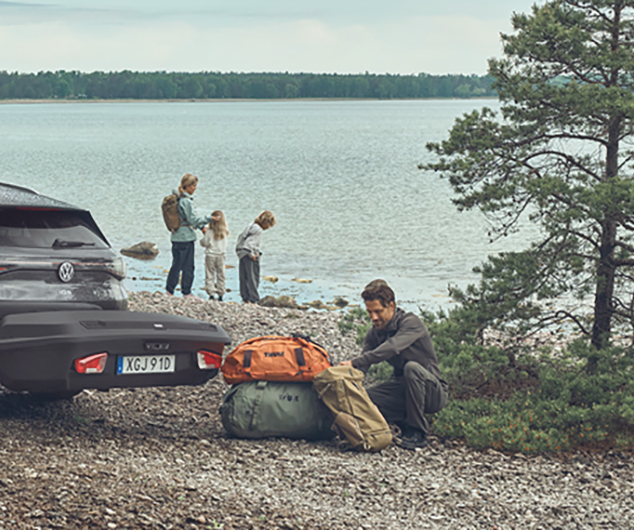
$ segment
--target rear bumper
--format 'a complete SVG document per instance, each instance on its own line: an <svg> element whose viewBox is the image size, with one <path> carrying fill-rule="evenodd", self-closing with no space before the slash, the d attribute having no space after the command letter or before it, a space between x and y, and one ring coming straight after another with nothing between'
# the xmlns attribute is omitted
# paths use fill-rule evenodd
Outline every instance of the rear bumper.
<svg viewBox="0 0 634 530"><path fill-rule="evenodd" d="M74 359L84 357L83 353L64 348L63 350L52 349L40 354L33 352L18 351L0 354L0 384L13 391L27 391L33 393L54 393L87 389L100 389L163 386L199 385L218 375L218 369L204 370L198 369L195 351L176 354L176 367L174 373L116 375L117 355L109 354L104 372L100 374L78 374L74 369Z"/></svg>
<svg viewBox="0 0 634 530"><path fill-rule="evenodd" d="M95 389L105 390L118 387L133 387L195 385L206 382L217 374L217 369L200 370L196 356L199 349L220 354L231 341L222 328L205 322L169 315L115 311L55 311L57 312L10 315L0 322L0 383L11 390L38 393L51 393ZM161 347L159 352L175 356L175 371L169 373L117 374L118 357L154 355L158 343ZM109 354L103 373L80 374L75 369L74 360L102 352Z"/></svg>

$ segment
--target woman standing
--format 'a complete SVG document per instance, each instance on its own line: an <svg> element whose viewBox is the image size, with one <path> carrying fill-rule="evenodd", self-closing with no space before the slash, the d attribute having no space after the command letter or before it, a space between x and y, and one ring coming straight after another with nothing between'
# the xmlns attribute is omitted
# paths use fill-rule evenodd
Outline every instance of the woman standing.
<svg viewBox="0 0 634 530"><path fill-rule="evenodd" d="M260 258L261 254L260 246L260 238L263 231L268 229L276 224L276 219L272 212L268 211L263 211L254 221L248 225L238 238L236 248L236 252L239 258L239 276L240 292L242 299L245 303L257 303L259 300Z"/></svg>
<svg viewBox="0 0 634 530"><path fill-rule="evenodd" d="M183 298L196 298L191 292L194 276L194 259L196 235L195 229L202 229L212 220L212 216L198 217L193 208L193 195L197 188L198 178L190 174L186 174L182 177L179 189L174 191L178 198L178 211L180 226L171 236L172 248L172 264L167 278L166 289L168 295L173 295L182 271L181 286Z"/></svg>

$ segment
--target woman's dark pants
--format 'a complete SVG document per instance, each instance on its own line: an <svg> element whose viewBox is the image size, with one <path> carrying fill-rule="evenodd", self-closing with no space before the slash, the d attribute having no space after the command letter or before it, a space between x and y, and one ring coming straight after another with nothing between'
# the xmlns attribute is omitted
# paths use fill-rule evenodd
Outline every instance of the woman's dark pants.
<svg viewBox="0 0 634 530"><path fill-rule="evenodd" d="M178 283L180 274L182 270L181 286L182 296L191 294L191 289L194 277L194 258L195 250L194 241L188 242L172 242L172 264L167 279L166 290L173 295L176 286Z"/></svg>

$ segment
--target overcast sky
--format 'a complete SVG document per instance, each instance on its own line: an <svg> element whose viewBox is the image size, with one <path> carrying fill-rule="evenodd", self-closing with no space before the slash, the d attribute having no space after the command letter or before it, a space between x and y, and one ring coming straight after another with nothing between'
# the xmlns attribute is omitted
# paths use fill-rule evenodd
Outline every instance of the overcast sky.
<svg viewBox="0 0 634 530"><path fill-rule="evenodd" d="M447 73L486 74L488 58L501 55L500 33L511 31L510 19L512 12L529 12L535 0L337 0L135 0L35 0L31 2L0 1L0 71L36 72L43 70L118 71L126 69L137 71L301 72L330 73Z"/></svg>

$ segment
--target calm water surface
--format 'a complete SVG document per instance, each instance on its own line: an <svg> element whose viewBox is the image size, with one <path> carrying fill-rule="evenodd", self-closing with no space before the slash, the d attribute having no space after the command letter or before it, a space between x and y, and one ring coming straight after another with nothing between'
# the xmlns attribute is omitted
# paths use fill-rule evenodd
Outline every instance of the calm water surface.
<svg viewBox="0 0 634 530"><path fill-rule="evenodd" d="M333 101L97 103L0 104L0 180L31 187L42 193L89 209L116 250L145 240L157 243L161 254L150 263L126 258L129 268L128 289L162 291L170 261L170 242L160 214L160 202L187 171L201 178L194 200L199 215L219 208L225 212L231 233L231 250L240 231L263 209L273 210L279 223L263 235L262 275L277 275L278 283L262 282L261 295L293 294L302 303L319 298L327 302L340 295L358 303L360 290L369 281L379 276L394 285L400 304L411 309L421 306L432 310L447 303L447 284L465 286L477 279L470 269L502 246L487 243L485 220L477 213L459 213L452 204L449 185L435 175L417 170L418 163L430 160L424 143L444 139L457 116L483 106L497 107L497 101L429 100L421 101ZM203 248L197 245L195 293L203 296ZM229 300L238 300L237 268L228 270ZM233 249L227 254L227 264L238 266ZM506 240L507 249L520 244L518 240ZM292 281L297 278L313 280L309 285Z"/></svg>

